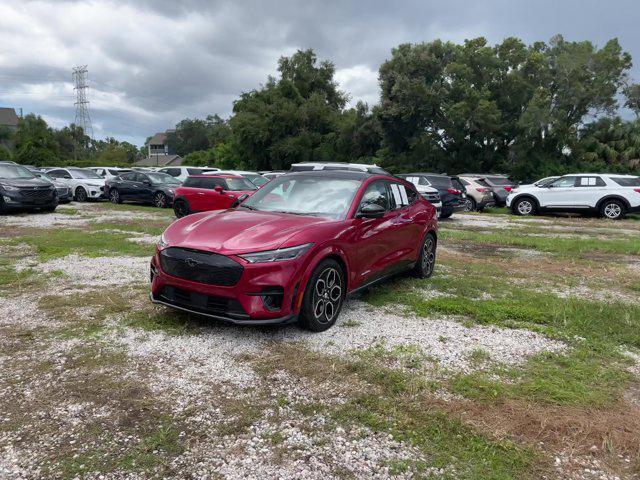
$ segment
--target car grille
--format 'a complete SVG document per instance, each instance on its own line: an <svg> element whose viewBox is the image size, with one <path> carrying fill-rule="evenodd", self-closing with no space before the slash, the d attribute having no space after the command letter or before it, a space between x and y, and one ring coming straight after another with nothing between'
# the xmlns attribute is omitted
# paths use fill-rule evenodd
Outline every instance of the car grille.
<svg viewBox="0 0 640 480"><path fill-rule="evenodd" d="M53 191L50 187L34 187L30 189L21 189L20 192L24 197L32 199L40 199L50 197Z"/></svg>
<svg viewBox="0 0 640 480"><path fill-rule="evenodd" d="M214 253L174 247L170 247L162 251L160 255L160 260L163 271L172 276L185 279L190 281L212 285L227 286L233 286L239 281L243 271L242 265L226 256Z"/></svg>
<svg viewBox="0 0 640 480"><path fill-rule="evenodd" d="M160 295L162 300L168 303L201 313L237 319L249 318L249 316L238 301L234 299L207 295L189 291L171 286L165 286Z"/></svg>

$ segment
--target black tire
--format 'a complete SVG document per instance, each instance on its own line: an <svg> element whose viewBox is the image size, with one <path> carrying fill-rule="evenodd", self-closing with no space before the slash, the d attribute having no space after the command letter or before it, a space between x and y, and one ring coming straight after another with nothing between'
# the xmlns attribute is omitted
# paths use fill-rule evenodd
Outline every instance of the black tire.
<svg viewBox="0 0 640 480"><path fill-rule="evenodd" d="M512 213L518 216L524 216L535 215L537 212L537 205L533 198L529 197L522 197L517 199L512 205Z"/></svg>
<svg viewBox="0 0 640 480"><path fill-rule="evenodd" d="M165 193L161 192L157 192L154 194L154 198L153 203L155 207L160 208L167 208L168 204L168 199Z"/></svg>
<svg viewBox="0 0 640 480"><path fill-rule="evenodd" d="M437 240L433 233L430 232L426 234L424 239L421 244L419 257L413 270L413 275L419 278L428 278L432 276L434 270L436 258Z"/></svg>
<svg viewBox="0 0 640 480"><path fill-rule="evenodd" d="M43 207L41 210L41 211L46 212L54 212L56 210L57 206L58 205L52 205L54 206Z"/></svg>
<svg viewBox="0 0 640 480"><path fill-rule="evenodd" d="M116 188L113 188L109 190L109 199L111 203L116 204L120 204L122 203L122 199L119 192Z"/></svg>
<svg viewBox="0 0 640 480"><path fill-rule="evenodd" d="M451 217L451 216L453 212L449 213L441 213L439 218L442 219L446 219L450 217Z"/></svg>
<svg viewBox="0 0 640 480"><path fill-rule="evenodd" d="M88 198L88 195L86 191L83 187L79 187L75 190L74 197L75 201L82 202L86 202Z"/></svg>
<svg viewBox="0 0 640 480"><path fill-rule="evenodd" d="M315 332L325 331L334 325L340 313L346 293L346 284L344 274L340 265L334 259L325 259L318 264L310 278L304 294L298 323L302 328Z"/></svg>
<svg viewBox="0 0 640 480"><path fill-rule="evenodd" d="M466 206L465 211L475 211L477 210L477 206L476 202L473 198L469 197L467 197L466 200Z"/></svg>
<svg viewBox="0 0 640 480"><path fill-rule="evenodd" d="M601 204L600 209L600 215L604 218L612 220L619 220L624 218L626 214L626 207L622 201L618 200L612 199L610 200L606 200Z"/></svg>
<svg viewBox="0 0 640 480"><path fill-rule="evenodd" d="M186 201L182 199L179 199L175 201L173 206L174 212L177 218L181 218L190 214L190 209L189 205Z"/></svg>
<svg viewBox="0 0 640 480"><path fill-rule="evenodd" d="M0 215L7 213L7 209L5 208L3 199L0 196Z"/></svg>

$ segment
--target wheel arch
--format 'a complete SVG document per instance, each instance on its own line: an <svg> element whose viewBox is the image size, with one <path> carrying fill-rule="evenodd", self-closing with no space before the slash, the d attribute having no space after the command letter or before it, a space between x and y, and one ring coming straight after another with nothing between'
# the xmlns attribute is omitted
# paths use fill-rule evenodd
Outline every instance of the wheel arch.
<svg viewBox="0 0 640 480"><path fill-rule="evenodd" d="M521 193L516 196L512 199L511 203L512 209L515 204L518 201L524 198L527 198L532 200L537 208L540 208L540 204L537 198L531 194L529 193Z"/></svg>
<svg viewBox="0 0 640 480"><path fill-rule="evenodd" d="M613 194L609 194L611 195L607 195L598 201L596 205L596 209L599 211L604 203L611 200L616 200L622 202L626 209L627 209L631 208L630 203L625 197L619 195Z"/></svg>

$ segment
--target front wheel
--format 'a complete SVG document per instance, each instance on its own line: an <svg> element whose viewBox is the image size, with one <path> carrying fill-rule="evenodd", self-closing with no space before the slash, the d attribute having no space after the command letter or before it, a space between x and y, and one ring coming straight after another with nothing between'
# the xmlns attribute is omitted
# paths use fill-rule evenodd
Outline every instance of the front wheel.
<svg viewBox="0 0 640 480"><path fill-rule="evenodd" d="M428 233L425 237L421 245L419 257L413 270L414 275L419 278L427 278L432 276L435 266L437 242L433 233Z"/></svg>
<svg viewBox="0 0 640 480"><path fill-rule="evenodd" d="M466 198L465 211L472 212L477 210L477 205L474 199L469 197Z"/></svg>
<svg viewBox="0 0 640 480"><path fill-rule="evenodd" d="M83 187L78 187L75 192L75 200L79 202L83 202L87 201L88 195L86 191Z"/></svg>
<svg viewBox="0 0 640 480"><path fill-rule="evenodd" d="M626 209L624 205L621 201L617 200L610 200L603 202L600 208L600 213L603 218L614 220L618 220L624 218L626 213Z"/></svg>
<svg viewBox="0 0 640 480"><path fill-rule="evenodd" d="M168 203L167 198L167 196L162 192L157 192L154 196L154 205L158 208L166 208Z"/></svg>
<svg viewBox="0 0 640 480"><path fill-rule="evenodd" d="M525 216L534 215L536 212L536 207L535 202L530 198L527 197L516 200L512 207L512 212L516 215L521 216Z"/></svg>
<svg viewBox="0 0 640 480"><path fill-rule="evenodd" d="M345 278L341 267L334 259L324 259L315 269L308 283L305 291L298 323L302 327L313 332L322 332L334 325L340 313L346 293Z"/></svg>
<svg viewBox="0 0 640 480"><path fill-rule="evenodd" d="M175 201L174 202L174 212L177 218L181 218L190 214L190 210L188 203L185 200L179 199Z"/></svg>

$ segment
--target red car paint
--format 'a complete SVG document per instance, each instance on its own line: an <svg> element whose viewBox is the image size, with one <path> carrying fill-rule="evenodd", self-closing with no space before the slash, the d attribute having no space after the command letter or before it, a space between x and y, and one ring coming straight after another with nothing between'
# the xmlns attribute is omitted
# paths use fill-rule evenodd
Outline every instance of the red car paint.
<svg viewBox="0 0 640 480"><path fill-rule="evenodd" d="M328 257L338 260L346 274L346 291L350 292L394 273L410 268L418 259L423 240L429 231L436 235L438 226L435 207L418 194L412 184L396 177L350 172L300 172L286 176L316 176L324 174L358 179L359 184L344 218L339 219L269 211L253 211L243 208L190 215L174 222L163 234L164 244L158 246L151 263L151 299L155 302L233 322L258 324L285 323L295 320L300 308L306 284L319 262ZM238 282L228 286L215 285L193 281L188 275L176 276L165 273L161 264L161 253L172 249L187 252L210 252L235 261L243 267ZM377 180L403 185L414 197L413 203L387 212L380 218L355 218L366 187ZM168 287L185 295L193 301L193 295L213 297L233 302L236 308L233 314L211 314L200 297L197 303L179 304L164 301L163 290ZM250 263L237 255L303 245L309 243L314 244L296 259L261 263ZM267 308L261 294L275 288L282 292L281 308L275 310ZM285 176L273 180L262 188L268 191L275 184L286 182Z"/></svg>
<svg viewBox="0 0 640 480"><path fill-rule="evenodd" d="M183 185L175 190L175 196L174 200L181 199L186 201L189 207L189 212L201 212L226 209L231 207L238 198L242 195L250 195L257 189L247 180L239 176L230 174L221 174L219 175L193 175L188 177L185 181ZM233 184L246 182L248 188L244 189L235 189L244 187ZM191 182L194 186L188 186ZM194 182L201 182L199 185Z"/></svg>

